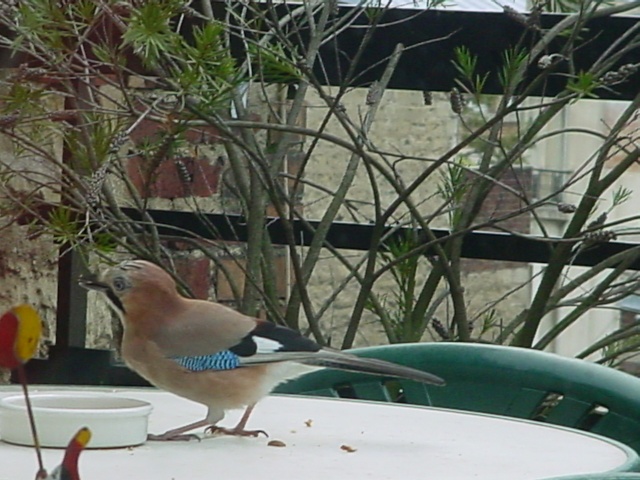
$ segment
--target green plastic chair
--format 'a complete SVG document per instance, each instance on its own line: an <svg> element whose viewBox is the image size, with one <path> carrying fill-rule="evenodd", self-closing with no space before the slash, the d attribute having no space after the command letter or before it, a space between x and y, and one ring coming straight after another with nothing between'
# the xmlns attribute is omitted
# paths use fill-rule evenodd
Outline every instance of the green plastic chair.
<svg viewBox="0 0 640 480"><path fill-rule="evenodd" d="M501 415L556 424L596 433L625 443L640 453L640 379L619 371L585 361L567 358L537 350L481 344L449 343L420 343L371 347L351 350L355 355L377 358L431 372L447 380L445 387L427 386L413 382L333 370L323 370L310 373L280 386L275 393L299 394L426 405Z"/></svg>

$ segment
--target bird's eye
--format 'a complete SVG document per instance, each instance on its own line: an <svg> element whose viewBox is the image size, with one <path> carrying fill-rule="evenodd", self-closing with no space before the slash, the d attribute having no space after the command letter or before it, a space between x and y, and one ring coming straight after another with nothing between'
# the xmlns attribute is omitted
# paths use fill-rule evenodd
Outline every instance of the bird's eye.
<svg viewBox="0 0 640 480"><path fill-rule="evenodd" d="M114 278L112 283L113 287L113 289L117 292L121 292L125 290L127 284L123 277L117 277L115 278Z"/></svg>

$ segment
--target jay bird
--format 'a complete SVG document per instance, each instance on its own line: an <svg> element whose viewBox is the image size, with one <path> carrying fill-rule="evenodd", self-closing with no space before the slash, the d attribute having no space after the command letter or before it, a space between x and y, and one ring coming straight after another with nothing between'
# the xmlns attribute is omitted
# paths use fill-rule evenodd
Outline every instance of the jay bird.
<svg viewBox="0 0 640 480"><path fill-rule="evenodd" d="M122 357L127 365L155 386L209 407L206 419L156 435L149 435L149 440L187 440L196 436L184 433L205 426L209 432L243 436L255 436L266 433L260 430L245 430L246 423L255 404L279 384L316 368L324 367L404 378L435 385L444 385L444 380L432 374L381 360L364 358L321 346L291 329L242 314L218 303L184 297L178 293L175 281L165 270L150 262L142 260L129 260L107 269L98 276L87 276L78 280L83 287L103 292L123 322ZM217 426L226 410L247 407L238 425L230 429Z"/></svg>

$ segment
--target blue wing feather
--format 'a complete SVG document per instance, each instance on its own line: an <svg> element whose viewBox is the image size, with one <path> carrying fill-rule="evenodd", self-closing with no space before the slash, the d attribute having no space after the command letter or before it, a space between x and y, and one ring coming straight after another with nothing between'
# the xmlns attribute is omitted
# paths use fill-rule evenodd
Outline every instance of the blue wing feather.
<svg viewBox="0 0 640 480"><path fill-rule="evenodd" d="M209 370L229 370L237 368L240 366L240 360L239 356L228 350L209 355L193 356L184 356L172 357L173 360L183 367L194 372L199 372Z"/></svg>

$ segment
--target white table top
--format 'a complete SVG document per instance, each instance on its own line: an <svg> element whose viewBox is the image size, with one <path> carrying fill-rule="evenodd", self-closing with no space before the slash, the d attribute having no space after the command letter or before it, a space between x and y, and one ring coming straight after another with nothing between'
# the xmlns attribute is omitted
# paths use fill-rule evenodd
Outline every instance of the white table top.
<svg viewBox="0 0 640 480"><path fill-rule="evenodd" d="M625 471L638 466L638 457L631 449L608 439L568 429L488 415L466 413L444 409L305 397L271 396L257 405L247 428L265 429L270 435L270 439L283 441L287 447L268 447L266 438L211 437L199 442L149 442L137 447L106 450L87 450L79 457L82 480L104 480L116 478L167 480L188 480L276 478L280 480L381 479L491 479L538 479L571 474ZM203 406L154 389L77 388L72 390L109 392L150 402L154 407L149 426L151 432L156 433L204 418ZM34 479L36 461L33 449L0 442L0 480ZM43 454L46 468L50 471L62 458L62 450L44 449ZM233 427L242 411L234 411L221 424ZM0 388L0 396L17 393L17 386ZM353 448L353 453L342 449L343 444ZM32 387L32 392L45 390Z"/></svg>

